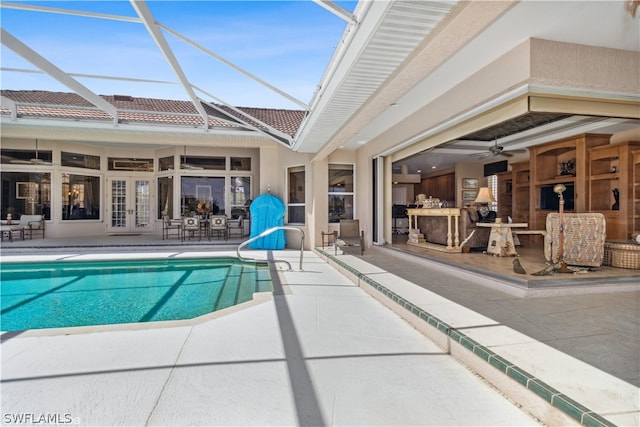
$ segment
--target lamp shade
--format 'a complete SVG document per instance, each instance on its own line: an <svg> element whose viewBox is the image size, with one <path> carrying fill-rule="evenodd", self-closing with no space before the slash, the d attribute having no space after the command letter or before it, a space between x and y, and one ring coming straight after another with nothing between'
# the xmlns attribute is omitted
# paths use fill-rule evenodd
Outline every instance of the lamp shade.
<svg viewBox="0 0 640 427"><path fill-rule="evenodd" d="M481 187L479 190L477 197L475 200L476 205L477 204L487 204L496 201L492 192L490 188L488 187Z"/></svg>

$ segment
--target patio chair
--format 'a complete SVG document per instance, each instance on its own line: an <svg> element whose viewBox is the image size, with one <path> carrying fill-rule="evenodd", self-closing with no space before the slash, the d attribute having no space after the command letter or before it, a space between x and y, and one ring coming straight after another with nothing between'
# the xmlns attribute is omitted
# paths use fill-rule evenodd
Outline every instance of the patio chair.
<svg viewBox="0 0 640 427"><path fill-rule="evenodd" d="M182 240L183 242L188 234L189 240L191 237L195 237L195 233L198 233L198 239L201 240L201 231L200 218L196 216L192 217L182 217Z"/></svg>
<svg viewBox="0 0 640 427"><path fill-rule="evenodd" d="M228 235L230 238L232 233L235 229L239 233L239 237L242 238L244 237L244 221L242 216L239 216L237 220L229 220L228 223Z"/></svg>
<svg viewBox="0 0 640 427"><path fill-rule="evenodd" d="M41 232L44 239L45 235L45 221L43 215L28 215L24 214L20 216L19 223L11 226L14 233L19 232L22 240L24 240L26 232L32 240L34 232Z"/></svg>
<svg viewBox="0 0 640 427"><path fill-rule="evenodd" d="M322 232L322 243L324 249L325 243L325 237L333 236L334 246L337 253L337 247L341 247L342 251L346 253L352 248L359 248L360 255L364 255L364 231L360 231L359 220L355 219L342 219L340 222L340 228L339 235L337 231L329 232Z"/></svg>
<svg viewBox="0 0 640 427"><path fill-rule="evenodd" d="M211 240L211 235L215 232L219 240L221 235L226 239L224 240L228 240L228 223L226 215L213 215L210 217L209 232L209 240Z"/></svg>
<svg viewBox="0 0 640 427"><path fill-rule="evenodd" d="M170 219L168 215L163 215L163 240L168 239L172 230L176 230L175 237L181 238L182 234L181 229L182 231L182 221Z"/></svg>

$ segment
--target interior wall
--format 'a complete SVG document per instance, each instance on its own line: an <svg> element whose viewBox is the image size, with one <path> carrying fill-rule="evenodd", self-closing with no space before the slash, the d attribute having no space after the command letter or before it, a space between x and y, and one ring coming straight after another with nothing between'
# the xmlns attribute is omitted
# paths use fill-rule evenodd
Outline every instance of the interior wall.
<svg viewBox="0 0 640 427"><path fill-rule="evenodd" d="M414 184L394 184L392 188L392 205L407 205L412 203L415 199Z"/></svg>
<svg viewBox="0 0 640 427"><path fill-rule="evenodd" d="M455 176L456 198L456 207L464 207L473 204L473 201L463 201L463 187L462 182L464 178L474 178L478 179L479 187L487 186L487 178L483 176L484 172L484 163L462 162L458 162L455 166Z"/></svg>

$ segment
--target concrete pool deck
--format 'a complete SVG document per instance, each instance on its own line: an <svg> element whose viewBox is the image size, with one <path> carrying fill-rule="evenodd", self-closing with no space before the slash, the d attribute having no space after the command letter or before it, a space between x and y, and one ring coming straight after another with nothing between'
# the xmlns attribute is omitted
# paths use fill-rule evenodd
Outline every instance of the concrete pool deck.
<svg viewBox="0 0 640 427"><path fill-rule="evenodd" d="M8 408L29 412L74 407L83 424L157 424L372 425L439 425L518 424L522 421L478 418L492 413L492 405L479 404L478 396L470 397L469 390L479 391L434 362L438 358L455 356L513 398L534 404L530 411L548 411L547 425L565 425L576 421L568 412L580 410L582 422L591 425L638 425L640 393L637 387L496 321L408 281L361 257L341 255L332 260L319 250L318 254L361 286L360 290L311 252L305 252L304 271L282 272L282 292L276 290L273 301L254 305L202 325L145 330L35 338L12 337L2 345L3 369L3 417ZM116 418L98 402L121 401L112 390L93 390L93 384L104 379L118 390L128 390L120 381L129 382L128 373L139 379L128 385L133 389L146 389L144 377L163 377L150 393L157 397L150 409L137 415L118 413ZM69 396L43 396L42 385L75 384L85 387L94 403L87 414L86 403ZM425 335L438 344L424 347L423 336L390 312L361 291L370 292ZM258 404L258 390L270 383L270 397L277 395L278 406ZM435 269L433 282L451 283L450 272ZM545 406L545 392L549 394L564 411L554 411ZM273 256L286 256L297 270L297 251L286 251ZM29 409L27 402L48 402L51 398L56 405ZM626 300L637 308L637 293L627 293ZM217 396L237 412L218 407ZM486 349L494 355L484 360L476 355ZM211 389L216 379L224 382L223 390ZM510 414L513 404L505 400L508 405L497 412ZM490 388L482 392L482 400L496 392ZM268 366L270 372L266 379L261 369ZM440 320L440 325L428 325L430 319ZM384 253L385 261L399 264ZM598 337L593 337L593 345L601 345ZM473 341L475 349L464 348ZM129 398L134 403L144 397ZM236 377L242 384L232 385Z"/></svg>

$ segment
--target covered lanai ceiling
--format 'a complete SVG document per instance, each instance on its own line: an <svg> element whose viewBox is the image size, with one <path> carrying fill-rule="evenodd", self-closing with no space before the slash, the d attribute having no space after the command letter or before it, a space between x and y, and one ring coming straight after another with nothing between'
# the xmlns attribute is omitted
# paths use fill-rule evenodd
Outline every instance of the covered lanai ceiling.
<svg viewBox="0 0 640 427"><path fill-rule="evenodd" d="M163 2L132 1L129 8L135 13L119 15L57 9L35 3L1 2L2 8L60 16L75 15L104 20L114 20L143 26L146 39L140 42L142 56L149 47L161 53L173 74L171 83L180 85L202 120L207 131L212 109L216 111L216 118L238 124L298 151L326 155L337 149L356 149L413 121L422 120L416 112L439 96L527 39L535 38L634 51L640 51L638 16L634 17L621 1L563 2L504 1L500 2L416 1L360 1L352 10L342 7L340 2L314 0L315 6L331 14L343 30L342 35L336 34L335 48L313 92L305 102L220 56L211 48L189 38L157 19L153 9ZM445 142L441 147L429 149L430 153L439 152L443 163L474 153L483 152L497 142L509 149L526 148L527 144L544 142L564 133L597 132L608 133L638 127L638 120L633 118L576 116L560 112L552 116L543 117L533 114L507 120ZM190 59L176 52L176 41L208 58L212 58L289 101L294 109L305 111L298 133L288 134L259 121L246 109L238 109L218 97L214 88L225 82L215 82L211 88L195 83L185 70ZM127 126L118 120L121 114L118 108L81 83L82 78L99 76L99 70L83 75L59 68L47 59L47 51L36 51L5 29L3 19L2 38L3 49L11 49L36 67L28 72L44 72L112 118L114 126ZM470 29L474 35L458 47L455 43L459 35L450 30L452 21L463 14L477 13L478 27ZM436 129L425 129L409 137L400 137L390 155L428 138ZM490 106L479 105L462 117L453 117L439 127L438 131L451 127L470 117L483 114ZM594 94L637 102L640 98L638 93ZM46 37L47 33L61 29L34 26L25 30ZM129 79L131 83L163 83L148 77ZM446 44L447 39L452 50L429 51L433 46ZM172 10L178 15L188 8L190 2L181 2L181 6ZM485 20L484 11L490 8L497 18ZM216 21L208 18L209 25L197 30L205 34ZM11 100L2 99L3 108L12 108ZM122 79L122 76L100 76L105 79ZM506 94L505 100L523 88L514 88L513 94ZM410 157L420 160L417 152Z"/></svg>
<svg viewBox="0 0 640 427"><path fill-rule="evenodd" d="M432 127L423 128L413 134L407 134L404 129L420 129L420 124L425 118L421 111L444 94L455 89L462 81L477 74L527 40L538 39L636 52L640 52L640 16L628 7L630 2L601 1L587 2L553 2L516 1L512 2L462 2L456 5L434 32L429 34L412 55L379 90L376 94L322 150L326 154L337 148L354 149L381 139L395 140L393 148L382 151L394 161L394 169L407 164L410 174L436 163L439 169L450 167L457 161L489 161L485 155L497 143L506 150L520 151L530 146L585 132L613 134L640 128L640 93L637 85L630 90L606 93L598 90L545 87L543 83L526 84L499 95L485 104L477 105ZM631 104L631 115L586 115L560 109L550 113L530 111L501 120L481 118L501 106L530 93L549 95L558 98L589 98L595 102L606 101ZM429 138L479 118L476 122L488 124L443 140L437 146L425 143ZM468 35L462 30L454 30L456 21L466 15L468 26L483 25L468 32L476 32L457 47L446 50ZM494 18L486 19L483 13L492 8L502 8L492 11ZM640 63L635 70L640 83ZM497 155L497 161L506 158Z"/></svg>

